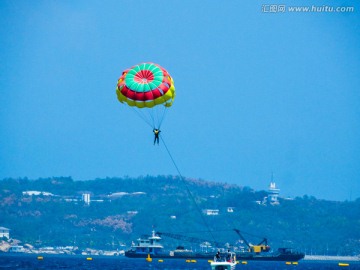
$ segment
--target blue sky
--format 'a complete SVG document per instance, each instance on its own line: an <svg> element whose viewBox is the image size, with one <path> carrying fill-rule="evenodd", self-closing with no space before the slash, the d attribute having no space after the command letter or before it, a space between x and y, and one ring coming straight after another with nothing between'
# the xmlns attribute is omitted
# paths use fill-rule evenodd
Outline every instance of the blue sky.
<svg viewBox="0 0 360 270"><path fill-rule="evenodd" d="M348 200L360 197L360 27L360 1L315 0L289 1L236 0L222 1L165 0L139 1L11 1L1 0L0 5L0 92L0 179L10 177L27 177L32 179L55 176L70 176L77 181L106 177L152 175L177 175L176 170L163 145L153 147L152 130L127 106L117 101L115 91L117 80L123 70L141 62L150 61L165 67L174 79L177 95L162 127L162 136L182 174L186 177L239 184L257 189L267 189L272 174L283 196L301 196L305 194L329 200ZM352 6L356 11L347 13L305 12L292 13L288 11L275 13L262 12L265 4L293 6Z"/></svg>

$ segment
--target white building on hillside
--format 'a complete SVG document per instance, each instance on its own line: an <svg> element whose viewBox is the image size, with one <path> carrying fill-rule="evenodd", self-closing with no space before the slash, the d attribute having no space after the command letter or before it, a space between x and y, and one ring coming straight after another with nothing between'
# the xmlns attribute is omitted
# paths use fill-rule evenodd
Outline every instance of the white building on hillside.
<svg viewBox="0 0 360 270"><path fill-rule="evenodd" d="M274 205L275 205L279 204L278 197L279 197L280 189L276 188L276 186L275 182L271 182L269 186L268 193L268 203Z"/></svg>
<svg viewBox="0 0 360 270"><path fill-rule="evenodd" d="M229 213L233 213L234 211L234 207L227 207L227 212Z"/></svg>
<svg viewBox="0 0 360 270"><path fill-rule="evenodd" d="M204 214L209 216L214 215L219 215L219 210L217 209L204 209L203 212Z"/></svg>
<svg viewBox="0 0 360 270"><path fill-rule="evenodd" d="M86 205L90 205L90 193L85 193L83 194L82 195L82 199L85 203Z"/></svg>
<svg viewBox="0 0 360 270"><path fill-rule="evenodd" d="M10 235L9 233L10 229L4 227L0 227L0 238L2 238L7 237L5 238L10 239Z"/></svg>
<svg viewBox="0 0 360 270"><path fill-rule="evenodd" d="M30 196L41 196L39 195L46 196L53 196L55 195L49 192L39 191L23 191L22 193L25 197L25 195Z"/></svg>

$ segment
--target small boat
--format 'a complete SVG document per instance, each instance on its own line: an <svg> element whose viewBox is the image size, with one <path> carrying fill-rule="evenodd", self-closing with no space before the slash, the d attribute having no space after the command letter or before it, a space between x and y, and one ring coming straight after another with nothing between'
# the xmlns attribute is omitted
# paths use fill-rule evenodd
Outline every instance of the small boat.
<svg viewBox="0 0 360 270"><path fill-rule="evenodd" d="M157 236L155 232L153 229L151 237L146 237L140 238L137 240L137 244L133 243L132 242L131 249L127 251L125 251L125 255L126 257L139 258L148 258L150 254L154 258L160 257L164 257L163 249L164 247L159 243L161 239L158 235Z"/></svg>
<svg viewBox="0 0 360 270"><path fill-rule="evenodd" d="M219 252L218 252L215 257L213 262L211 262L211 270L234 270L236 267L237 262L236 261L236 257L235 253L231 252L228 252L224 254L222 254Z"/></svg>

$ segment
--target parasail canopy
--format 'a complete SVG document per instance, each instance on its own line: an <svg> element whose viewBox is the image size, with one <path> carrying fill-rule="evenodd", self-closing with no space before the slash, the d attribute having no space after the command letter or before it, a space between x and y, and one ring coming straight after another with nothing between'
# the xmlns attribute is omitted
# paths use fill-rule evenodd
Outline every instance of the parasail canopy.
<svg viewBox="0 0 360 270"><path fill-rule="evenodd" d="M155 129L159 129L165 117L168 108L172 106L175 96L175 91L174 82L172 78L164 68L157 64L149 62L145 62L134 66L124 71L118 80L116 91L117 97L120 102L128 105L150 126Z"/></svg>
<svg viewBox="0 0 360 270"><path fill-rule="evenodd" d="M174 81L167 71L159 65L154 63L149 62L147 63L142 63L134 66L124 71L118 81L116 91L118 99L121 103L126 103L130 106L140 108L152 108L156 106L161 106L170 107L173 103L175 96L175 92Z"/></svg>

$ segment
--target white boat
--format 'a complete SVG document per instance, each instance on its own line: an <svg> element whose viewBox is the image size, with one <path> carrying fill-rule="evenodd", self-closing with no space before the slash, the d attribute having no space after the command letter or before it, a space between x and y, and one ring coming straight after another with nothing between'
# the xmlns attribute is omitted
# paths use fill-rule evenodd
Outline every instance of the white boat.
<svg viewBox="0 0 360 270"><path fill-rule="evenodd" d="M126 257L139 258L147 258L150 253L151 258L152 257L162 257L164 254L163 250L164 248L160 243L161 237L157 236L156 234L154 230L153 230L151 236L147 237L140 238L137 240L137 244L133 243L132 244L130 250L124 252Z"/></svg>
<svg viewBox="0 0 360 270"><path fill-rule="evenodd" d="M235 253L229 252L221 255L219 251L215 257L213 262L211 262L211 269L214 270L234 270L236 267L237 261L236 263L236 258Z"/></svg>

